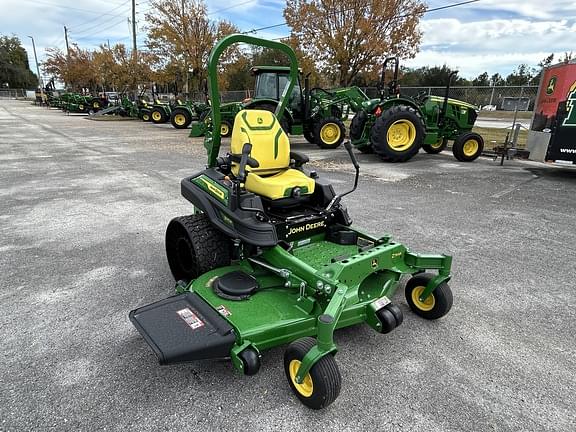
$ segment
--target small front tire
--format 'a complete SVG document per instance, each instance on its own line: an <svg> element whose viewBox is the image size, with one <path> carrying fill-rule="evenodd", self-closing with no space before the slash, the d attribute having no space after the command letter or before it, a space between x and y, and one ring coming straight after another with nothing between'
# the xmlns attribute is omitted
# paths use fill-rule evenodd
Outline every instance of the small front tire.
<svg viewBox="0 0 576 432"><path fill-rule="evenodd" d="M446 148L448 143L448 139L446 138L439 138L437 142L433 144L424 144L422 147L425 151L426 152L430 154L436 154L440 153Z"/></svg>
<svg viewBox="0 0 576 432"><path fill-rule="evenodd" d="M319 121L315 128L314 135L318 146L323 149L335 149L339 147L345 138L345 132L346 132L344 124L339 118L333 117L328 117Z"/></svg>
<svg viewBox="0 0 576 432"><path fill-rule="evenodd" d="M429 273L422 273L414 276L407 282L405 289L405 296L410 309L415 313L421 317L430 320L434 320L444 316L451 310L453 303L453 296L449 285L445 282L440 283L428 297L423 302L418 298L425 289L427 285L436 275Z"/></svg>
<svg viewBox="0 0 576 432"><path fill-rule="evenodd" d="M292 390L304 405L312 409L318 410L329 406L339 395L341 388L341 376L336 362L332 354L326 355L314 364L305 378L302 383L297 383L295 378L302 360L305 356L316 344L316 340L310 337L306 337L297 340L289 345L284 355L284 368L290 386Z"/></svg>
<svg viewBox="0 0 576 432"><path fill-rule="evenodd" d="M243 367L243 373L248 376L252 376L258 373L261 366L260 356L253 348L247 348L241 352L238 356L242 363Z"/></svg>
<svg viewBox="0 0 576 432"><path fill-rule="evenodd" d="M457 137L452 147L453 154L456 159L462 162L471 162L478 158L482 153L484 146L484 140L479 134L472 132L467 132Z"/></svg>

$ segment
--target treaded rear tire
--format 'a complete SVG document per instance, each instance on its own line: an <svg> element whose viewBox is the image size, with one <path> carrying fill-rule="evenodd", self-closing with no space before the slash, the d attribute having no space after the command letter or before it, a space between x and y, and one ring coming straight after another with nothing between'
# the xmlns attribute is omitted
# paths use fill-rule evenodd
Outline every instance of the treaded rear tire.
<svg viewBox="0 0 576 432"><path fill-rule="evenodd" d="M404 105L395 105L383 112L381 116L377 118L371 131L371 141L374 152L383 160L387 162L404 162L410 159L417 154L424 141L425 134L425 130L423 122L419 114L414 108ZM395 151L389 144L387 140L387 133L392 124L400 120L404 120L412 123L415 128L415 137L410 147L402 151Z"/></svg>
<svg viewBox="0 0 576 432"><path fill-rule="evenodd" d="M212 225L205 214L201 213L188 216L182 216L172 219L168 225L165 238L167 258L172 274L176 280L184 280L189 281L196 278L206 272L216 268L225 266L230 264L230 244L229 239Z"/></svg>
<svg viewBox="0 0 576 432"><path fill-rule="evenodd" d="M291 343L286 350L284 356L284 368L289 385L294 393L304 405L312 409L318 410L329 406L339 395L341 388L341 376L336 362L333 355L329 354L323 357L310 369L309 374L313 383L313 391L311 395L307 397L300 393L295 387L290 375L290 364L292 360L296 360L301 361L310 349L316 345L316 340L311 337L304 337Z"/></svg>

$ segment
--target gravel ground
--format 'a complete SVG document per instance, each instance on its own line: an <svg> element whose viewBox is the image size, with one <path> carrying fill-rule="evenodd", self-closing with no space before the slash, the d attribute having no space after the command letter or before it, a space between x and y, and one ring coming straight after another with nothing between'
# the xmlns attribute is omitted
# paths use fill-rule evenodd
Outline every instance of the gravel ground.
<svg viewBox="0 0 576 432"><path fill-rule="evenodd" d="M304 408L289 391L282 367L283 346L264 353L262 371L254 377L239 376L227 362L200 362L162 368L128 319L129 310L173 294L173 284L164 255L163 236L168 220L191 210L179 193L179 180L204 166L205 154L201 141L188 139L185 131L133 121L98 122L14 101L0 101L0 337L3 349L0 358L0 430L84 431L105 430L231 430L576 431L576 317L574 284L576 248L576 170L512 161L502 167L487 158L471 164L458 163L449 153L433 156L422 153L406 164L380 164L373 155L359 155L363 174L358 191L345 199L357 226L375 234L390 233L416 251L448 253L454 255L454 307L448 316L436 322L423 321L410 312L401 294L395 300L405 313L405 323L389 335L379 335L365 325L341 330L335 337L340 349L336 358L344 381L339 399L327 409L317 413ZM295 139L295 149L309 153L314 168L340 191L350 186L353 173L344 151L324 152Z"/></svg>

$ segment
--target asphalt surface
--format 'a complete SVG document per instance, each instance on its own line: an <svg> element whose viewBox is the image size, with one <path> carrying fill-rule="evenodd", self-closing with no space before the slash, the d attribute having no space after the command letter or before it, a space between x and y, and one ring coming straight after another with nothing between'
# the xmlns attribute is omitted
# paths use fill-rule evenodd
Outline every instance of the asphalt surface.
<svg viewBox="0 0 576 432"><path fill-rule="evenodd" d="M190 207L179 193L179 179L203 167L205 156L201 141L188 139L185 131L133 121L96 122L14 101L0 101L0 431L188 430L231 430L576 431L576 292L574 288L576 248L576 170L512 161L502 167L488 158L464 165L447 153L433 156L422 153L406 164L381 164L373 155L359 155L363 174L357 191L345 199L356 225L374 234L389 233L415 251L453 254L454 307L447 317L431 323L410 313L400 288L395 301L405 313L404 324L388 335L379 335L364 325L338 331L335 338L340 350L336 357L343 379L342 393L333 405L321 412L309 411L291 394L282 369L283 346L264 353L262 371L254 377L241 376L226 362L200 362L163 368L129 321L129 310L173 294L173 283L164 254L163 235L170 218L190 212ZM350 187L353 172L343 149L329 153L300 142L293 146L312 155L312 166L340 190Z"/></svg>

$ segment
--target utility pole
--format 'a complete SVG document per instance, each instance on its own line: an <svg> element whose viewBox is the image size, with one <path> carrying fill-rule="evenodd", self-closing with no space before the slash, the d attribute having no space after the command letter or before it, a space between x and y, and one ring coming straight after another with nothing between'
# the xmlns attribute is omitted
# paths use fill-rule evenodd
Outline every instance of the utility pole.
<svg viewBox="0 0 576 432"><path fill-rule="evenodd" d="M135 60L137 56L137 52L136 31L136 0L132 0L132 30L133 48L132 46L134 58Z"/></svg>
<svg viewBox="0 0 576 432"><path fill-rule="evenodd" d="M70 54L69 51L68 32L68 31L66 26L64 26L65 40L66 44L67 56L68 58Z"/></svg>
<svg viewBox="0 0 576 432"><path fill-rule="evenodd" d="M185 0L181 0L182 25L182 34L184 45L184 75L185 79L184 90L186 97L189 97L189 83L187 53L186 38L187 32L185 14Z"/></svg>
<svg viewBox="0 0 576 432"><path fill-rule="evenodd" d="M132 0L132 51L133 67L136 71L137 59L137 52L136 29L136 0ZM138 91L135 87L133 95L135 101L136 100Z"/></svg>
<svg viewBox="0 0 576 432"><path fill-rule="evenodd" d="M36 51L34 38L32 36L28 36L32 41L34 55L36 66L38 77L38 83L40 88L41 98L41 106L44 102L44 96L43 81L40 74L39 66L37 58L37 54Z"/></svg>

